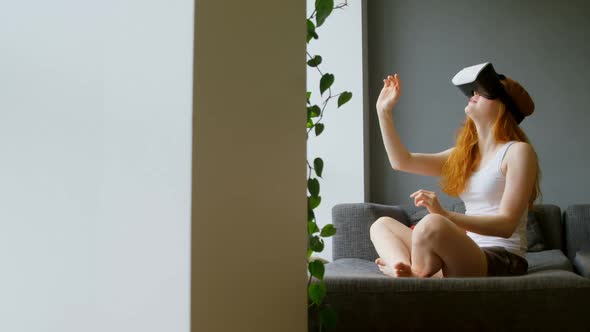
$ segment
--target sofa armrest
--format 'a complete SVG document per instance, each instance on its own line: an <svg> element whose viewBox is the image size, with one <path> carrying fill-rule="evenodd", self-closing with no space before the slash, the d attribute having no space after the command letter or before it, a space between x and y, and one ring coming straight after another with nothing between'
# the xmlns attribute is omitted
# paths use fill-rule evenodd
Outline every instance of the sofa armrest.
<svg viewBox="0 0 590 332"><path fill-rule="evenodd" d="M383 216L388 216L400 221L409 226L408 216L400 206L393 206L370 203L347 203L345 204L337 204L332 209L332 221L337 230L333 238L333 246L332 248L333 260L341 258L359 258L374 261L378 256L370 239L370 227L377 219Z"/></svg>
<svg viewBox="0 0 590 332"><path fill-rule="evenodd" d="M590 204L580 204L578 205L574 205L568 206L564 213L564 232L566 247L566 254L572 262L575 256L579 251L590 252Z"/></svg>
<svg viewBox="0 0 590 332"><path fill-rule="evenodd" d="M577 273L587 278L590 278L590 252L586 251L578 251L575 256L573 260L573 265L576 273Z"/></svg>

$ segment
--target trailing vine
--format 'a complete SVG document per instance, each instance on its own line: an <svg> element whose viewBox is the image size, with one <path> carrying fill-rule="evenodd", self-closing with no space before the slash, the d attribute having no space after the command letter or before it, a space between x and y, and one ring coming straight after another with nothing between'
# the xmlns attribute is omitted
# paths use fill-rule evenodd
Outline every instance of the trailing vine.
<svg viewBox="0 0 590 332"><path fill-rule="evenodd" d="M308 215L307 219L308 241L308 248L307 252L309 276L308 287L309 310L317 310L320 331L334 327L337 319L335 310L324 303L327 291L324 281L324 274L325 270L324 263L320 260L311 259L313 252L322 252L324 248L324 239L336 235L336 229L331 223L327 224L320 230L317 224L314 211L321 203L319 178L321 178L324 167L323 158L316 157L311 164L307 161L308 170L307 187L308 191L307 198L307 205ZM321 107L310 102L311 92L307 90L307 138L309 143L310 134L313 130L316 137L322 134L326 126L322 121L327 104L332 98L337 98L338 109L352 98L352 92L345 91L334 95L331 88L335 79L334 75L330 73L325 73L319 68L323 58L319 55L313 56L307 51L307 65L316 69L321 76L319 87L321 97L327 90L328 94ZM316 0L314 12L307 19L307 45L314 39L319 39L316 29L322 25L333 10L347 7L347 0L334 8L334 0ZM316 282L311 281L315 278Z"/></svg>

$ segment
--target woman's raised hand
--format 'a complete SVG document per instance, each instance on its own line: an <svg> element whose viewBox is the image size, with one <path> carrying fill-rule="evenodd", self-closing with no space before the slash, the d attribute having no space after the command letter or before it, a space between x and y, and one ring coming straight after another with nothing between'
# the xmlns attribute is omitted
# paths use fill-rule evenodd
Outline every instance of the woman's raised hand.
<svg viewBox="0 0 590 332"><path fill-rule="evenodd" d="M400 96L401 92L401 82L397 73L394 76L388 75L386 79L383 80L384 84L377 101L376 106L378 112L388 112L394 107L398 100Z"/></svg>

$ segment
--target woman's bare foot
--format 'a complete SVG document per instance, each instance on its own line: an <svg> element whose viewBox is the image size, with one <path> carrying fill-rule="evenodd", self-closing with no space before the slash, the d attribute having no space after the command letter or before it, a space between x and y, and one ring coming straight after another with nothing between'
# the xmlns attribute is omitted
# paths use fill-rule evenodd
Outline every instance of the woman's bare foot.
<svg viewBox="0 0 590 332"><path fill-rule="evenodd" d="M394 270L385 264L384 260L380 259L382 258L377 258L375 261L375 262L378 266L381 272L386 275L393 277L397 277L397 276Z"/></svg>
<svg viewBox="0 0 590 332"><path fill-rule="evenodd" d="M408 264L401 262L396 263L393 267L388 266L382 258L378 258L374 261L379 267L380 270L386 275L393 277L421 277L417 273L413 272L410 264ZM431 276L431 278L444 278L443 272L441 268L438 272Z"/></svg>
<svg viewBox="0 0 590 332"><path fill-rule="evenodd" d="M394 265L394 269L398 272L398 277L418 277L418 276L414 274L412 270L411 265L401 262L399 262Z"/></svg>
<svg viewBox="0 0 590 332"><path fill-rule="evenodd" d="M386 275L393 277L419 277L414 274L411 268L411 265L401 262L396 263L392 266L387 265L382 258L378 258L374 261L379 267L380 270Z"/></svg>

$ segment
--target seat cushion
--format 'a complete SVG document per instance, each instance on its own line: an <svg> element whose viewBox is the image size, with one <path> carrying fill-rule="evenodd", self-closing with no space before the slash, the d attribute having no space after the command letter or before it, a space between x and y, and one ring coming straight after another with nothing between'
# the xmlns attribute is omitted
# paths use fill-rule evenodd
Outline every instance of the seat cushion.
<svg viewBox="0 0 590 332"><path fill-rule="evenodd" d="M578 251L575 256L573 262L577 273L587 278L590 278L590 251Z"/></svg>
<svg viewBox="0 0 590 332"><path fill-rule="evenodd" d="M571 272L571 264L567 271L565 264L561 263L557 253L548 252L544 254L551 258L544 261L538 254L533 258L541 263L533 266L534 270L523 276L501 277L453 278L438 279L434 278L394 278L384 275L375 263L364 259L352 258L342 258L325 265L325 280L328 285L335 285L338 290L341 286L348 287L353 285L368 290L374 288L375 291L384 287L406 292L410 291L447 290L455 289L460 290L497 290L506 288L516 290L522 287L529 289L542 289L546 287L562 287L570 281L578 282L585 279ZM581 281L586 282L585 286L590 288L590 281ZM550 268L554 266L563 268ZM555 265L551 265L552 259ZM394 280L398 281L391 284Z"/></svg>
<svg viewBox="0 0 590 332"><path fill-rule="evenodd" d="M343 277L352 278L356 277L365 279L382 278L390 278L382 273L374 262L368 260L356 258L341 258L325 265L326 269L326 275L333 277ZM570 262L564 254L559 250L548 250L537 252L528 252L526 258L529 264L528 274L536 273L541 271L554 270L562 270L572 272L573 268Z"/></svg>
<svg viewBox="0 0 590 332"><path fill-rule="evenodd" d="M526 258L529 264L528 273L533 273L541 271L550 270L558 270L573 271L572 265L568 258L564 255L562 251L557 249L547 250L536 252L529 252L526 254Z"/></svg>
<svg viewBox="0 0 590 332"><path fill-rule="evenodd" d="M338 278L339 277L354 278L372 279L376 278L385 279L391 278L382 273L376 263L364 259L356 258L341 258L325 265L325 274L326 276Z"/></svg>

